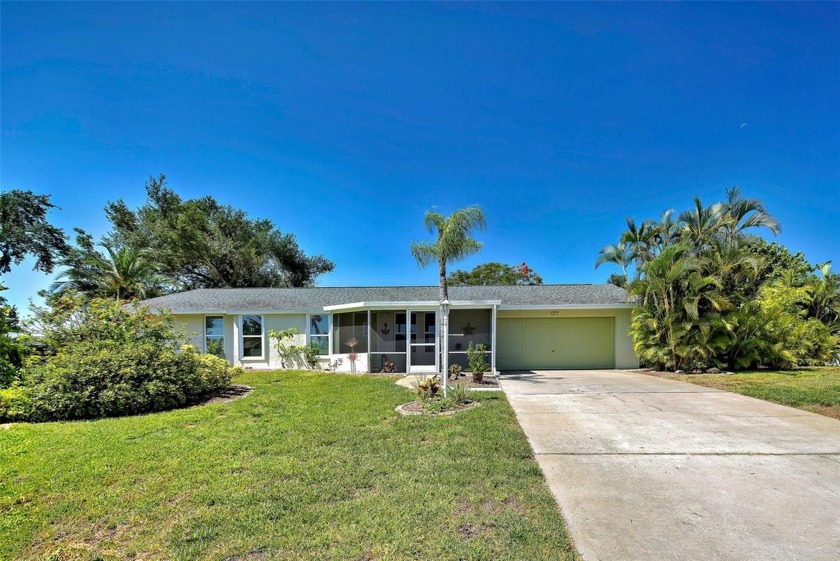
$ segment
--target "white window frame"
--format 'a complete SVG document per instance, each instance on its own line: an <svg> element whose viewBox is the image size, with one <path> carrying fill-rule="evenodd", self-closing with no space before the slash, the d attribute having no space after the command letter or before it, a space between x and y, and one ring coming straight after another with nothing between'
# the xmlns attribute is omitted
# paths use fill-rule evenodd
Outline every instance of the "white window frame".
<svg viewBox="0 0 840 561"><path fill-rule="evenodd" d="M313 336L317 338L327 337L327 353L322 355L320 354L317 356L326 357L332 355L332 329L333 325L332 318L332 314L328 312L318 314L307 314L306 319L307 330L306 335L307 345L311 346L313 334L311 333L312 325L312 316L315 315L326 316L328 324L326 333L316 334Z"/></svg>
<svg viewBox="0 0 840 561"><path fill-rule="evenodd" d="M258 314L244 314L239 316L239 336L240 360L249 361L265 360L266 341L265 340L266 331L265 326L265 319L264 315ZM260 356L244 356L244 340L247 338L256 338L256 335L245 335L243 326L245 317L260 317L261 333L259 336L261 340L261 352Z"/></svg>
<svg viewBox="0 0 840 561"><path fill-rule="evenodd" d="M203 342L203 352L207 355L207 339L212 338L221 339L222 343L222 348L225 360L227 357L225 347L225 339L226 335L225 322L225 315L204 315L204 334L202 342ZM207 331L207 318L220 318L222 321L222 332L221 336L215 335L208 336Z"/></svg>

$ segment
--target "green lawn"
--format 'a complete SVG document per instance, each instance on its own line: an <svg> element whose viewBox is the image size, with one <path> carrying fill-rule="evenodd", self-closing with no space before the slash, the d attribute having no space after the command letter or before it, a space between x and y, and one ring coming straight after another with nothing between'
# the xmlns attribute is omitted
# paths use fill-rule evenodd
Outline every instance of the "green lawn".
<svg viewBox="0 0 840 561"><path fill-rule="evenodd" d="M393 408L411 399L411 393L383 377L274 372L247 374L236 381L257 388L249 396L227 403L143 416L85 422L14 425L0 432L0 559L92 560L97 559L315 559L319 560L464 559L576 559L555 504L510 407L500 392L480 394L481 407L449 417L400 417Z"/></svg>
<svg viewBox="0 0 840 561"><path fill-rule="evenodd" d="M790 371L757 371L726 375L670 375L667 377L706 386L726 390L762 399L840 419L840 367L822 367L820 368L806 368Z"/></svg>

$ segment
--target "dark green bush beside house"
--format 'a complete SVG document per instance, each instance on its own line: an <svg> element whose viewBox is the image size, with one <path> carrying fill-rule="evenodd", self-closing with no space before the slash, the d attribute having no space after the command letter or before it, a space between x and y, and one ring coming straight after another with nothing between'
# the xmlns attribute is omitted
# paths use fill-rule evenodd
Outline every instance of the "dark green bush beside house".
<svg viewBox="0 0 840 561"><path fill-rule="evenodd" d="M29 357L21 372L20 382L0 392L0 421L44 421L85 419L135 414L166 410L194 403L228 386L236 369L226 361L210 355L199 354L195 348L184 344L186 335L176 332L171 315L164 313L151 314L147 308L130 309L113 300L101 299L87 300L74 294L66 294L51 300L51 306L37 311L35 320L46 341L56 349L55 354L47 357Z"/></svg>

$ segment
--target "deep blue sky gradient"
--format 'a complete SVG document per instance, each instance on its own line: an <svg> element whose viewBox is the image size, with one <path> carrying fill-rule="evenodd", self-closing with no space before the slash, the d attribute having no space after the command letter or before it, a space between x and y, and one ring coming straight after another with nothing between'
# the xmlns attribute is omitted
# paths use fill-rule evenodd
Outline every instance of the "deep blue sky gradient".
<svg viewBox="0 0 840 561"><path fill-rule="evenodd" d="M123 197L133 208L143 202L146 177L165 172L172 187L184 197L211 195L295 234L307 253L323 253L336 262L336 271L319 279L322 285L435 284L434 269L419 270L407 251L410 240L426 239L421 215L432 206L444 211L479 203L489 217L484 250L458 267L489 261L526 262L550 283L603 282L613 269L592 269L599 248L616 240L627 217L650 218L668 208L685 209L696 194L709 203L722 198L726 187L739 184L747 195L761 197L784 226L778 240L814 261L840 260L840 3L547 4L0 3L2 49L0 186L51 194L60 208L50 219L68 230L77 225L99 236L108 230L102 209L106 201ZM3 278L11 301L22 306L52 279L25 264Z"/></svg>

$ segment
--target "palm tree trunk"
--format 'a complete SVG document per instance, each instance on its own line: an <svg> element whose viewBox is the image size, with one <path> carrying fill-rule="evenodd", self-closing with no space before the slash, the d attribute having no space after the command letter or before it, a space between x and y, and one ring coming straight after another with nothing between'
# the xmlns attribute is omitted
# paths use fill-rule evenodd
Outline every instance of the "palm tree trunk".
<svg viewBox="0 0 840 561"><path fill-rule="evenodd" d="M448 287L446 275L446 262L443 260L439 260L439 294L440 302L448 301Z"/></svg>

